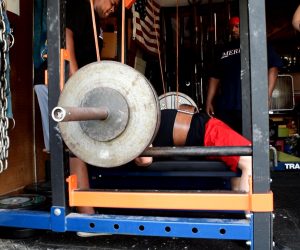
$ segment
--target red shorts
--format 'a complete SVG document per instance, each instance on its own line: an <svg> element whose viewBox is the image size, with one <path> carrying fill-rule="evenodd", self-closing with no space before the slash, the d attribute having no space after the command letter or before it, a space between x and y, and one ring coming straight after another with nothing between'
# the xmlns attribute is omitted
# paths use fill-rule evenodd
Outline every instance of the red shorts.
<svg viewBox="0 0 300 250"><path fill-rule="evenodd" d="M227 125L221 121L215 118L210 118L205 127L204 146L250 146L251 142L236 132ZM241 156L213 156L207 158L211 159L215 159L223 161L232 171L237 171L238 162Z"/></svg>

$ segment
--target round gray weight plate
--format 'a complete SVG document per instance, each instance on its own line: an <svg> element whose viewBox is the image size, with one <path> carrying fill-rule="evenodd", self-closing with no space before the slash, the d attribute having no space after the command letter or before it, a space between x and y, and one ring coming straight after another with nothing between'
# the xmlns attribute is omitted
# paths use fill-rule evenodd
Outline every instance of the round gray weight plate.
<svg viewBox="0 0 300 250"><path fill-rule="evenodd" d="M80 121L80 125L83 131L90 137L96 140L101 141L109 141L115 138L123 132L127 125L129 116L129 112L127 103L125 98L117 91L111 88L105 88L96 88L86 94L83 98L81 105L81 107L107 107L109 111L108 119L102 120L98 120Z"/></svg>
<svg viewBox="0 0 300 250"><path fill-rule="evenodd" d="M128 106L129 117L125 129L115 138L108 141L102 141L96 140L88 135L81 127L79 122L63 122L59 123L61 134L66 144L73 153L78 157L89 164L101 167L113 167L122 165L130 161L139 156L152 141L159 126L160 109L159 108L157 95L148 81L142 74L127 65L112 61L97 62L87 65L76 72L68 81L60 96L58 106L63 107L80 107L87 92L91 94L93 90L101 88L109 88L113 89L122 95L125 99ZM112 104L115 101L111 100Z"/></svg>
<svg viewBox="0 0 300 250"><path fill-rule="evenodd" d="M187 95L183 93L179 92L168 92L165 94L163 94L159 96L160 109L162 110L165 109L177 109L177 95L178 97L178 104L188 104L193 106L197 108L197 110L198 110L197 106L193 99L191 98Z"/></svg>
<svg viewBox="0 0 300 250"><path fill-rule="evenodd" d="M156 129L153 135L152 141L151 142L153 141L156 136L157 133L159 129L161 120L160 104L159 99L155 90L152 84L150 82L149 85L150 86L154 96L155 96L156 100L156 108L158 111L156 115L157 124Z"/></svg>
<svg viewBox="0 0 300 250"><path fill-rule="evenodd" d="M46 197L42 195L32 194L20 194L18 195L12 195L0 197L0 209L33 209L44 204L42 203L45 203L46 199Z"/></svg>

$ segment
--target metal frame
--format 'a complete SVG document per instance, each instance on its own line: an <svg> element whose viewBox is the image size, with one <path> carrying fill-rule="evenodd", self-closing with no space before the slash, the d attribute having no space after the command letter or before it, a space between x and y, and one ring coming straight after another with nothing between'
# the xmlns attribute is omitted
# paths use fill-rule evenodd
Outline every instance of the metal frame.
<svg viewBox="0 0 300 250"><path fill-rule="evenodd" d="M216 219L196 218L158 217L160 216L137 216L107 215L103 216L99 215L90 215L88 216L75 213L69 213L66 215L64 208L58 208L52 207L51 214L47 212L42 212L32 211L0 210L1 215L0 226L6 226L28 228L46 230L50 230L58 232L64 232L68 231L75 232L102 232L114 234L153 236L192 238L217 239L228 240L251 240L252 236L253 219L253 215L249 214L246 219L224 219L216 221ZM5 224L2 220L2 217L6 218Z"/></svg>
<svg viewBox="0 0 300 250"><path fill-rule="evenodd" d="M265 6L264 1L250 0L248 2L249 30L250 54L250 67L252 111L251 109L252 125L253 159L253 193L267 193L270 189L269 148L268 105L267 67L266 23L265 18ZM271 249L273 246L273 217L271 212L266 212L264 213L254 213L253 218L254 222L253 235L253 245L255 249ZM261 104L265 102L265 106Z"/></svg>
<svg viewBox="0 0 300 250"><path fill-rule="evenodd" d="M57 105L60 92L59 84L63 73L60 66L61 50L64 46L63 36L64 38L64 16L63 16L65 5L64 1L56 0L52 1L47 1L47 28L48 32L47 37L49 46L48 47L48 83L49 95L48 104L50 112ZM57 124L53 119L49 118L49 131L51 155L50 156L51 166L52 202L53 206L66 207L67 205L66 199L65 172L63 149L63 141L57 128Z"/></svg>
<svg viewBox="0 0 300 250"><path fill-rule="evenodd" d="M257 202L253 201L257 207L263 204L263 200L267 197L270 205L261 210L250 207L250 212L245 219L201 219L189 218L141 216L98 215L88 216L70 213L67 202L66 173L64 164L63 143L57 128L57 124L50 118L51 167L52 193L53 202L50 212L44 212L20 210L0 210L0 226L7 226L53 230L58 232L75 231L105 232L119 234L146 235L172 237L182 237L216 239L228 239L247 240L252 249L271 249L273 245L272 224L272 209L273 202L270 191L269 152L267 89L267 67L265 17L265 0L240 0L241 31L241 45L244 49L242 56L242 67L246 72L242 82L243 87L243 97L245 101L243 112L246 121L244 127L245 135L252 139L253 143L252 149L253 159L253 192L242 197L250 200L255 197L263 197ZM53 109L57 103L60 90L58 85L61 73L60 60L61 49L64 45L62 41L64 20L64 0L50 0L48 4L48 42L49 46L48 61L49 89L49 110ZM76 190L71 186L69 196L80 195L81 190ZM176 197L184 203L183 195ZM233 192L229 197L237 199ZM205 198L214 197L214 192ZM220 199L224 199L221 194L216 194ZM247 93L251 90L251 98ZM74 181L72 176L70 182ZM250 120L252 116L252 124Z"/></svg>

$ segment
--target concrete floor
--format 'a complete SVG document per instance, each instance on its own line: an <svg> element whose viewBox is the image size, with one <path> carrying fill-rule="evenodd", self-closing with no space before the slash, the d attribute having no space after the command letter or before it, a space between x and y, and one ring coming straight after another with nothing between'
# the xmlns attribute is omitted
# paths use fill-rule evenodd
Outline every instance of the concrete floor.
<svg viewBox="0 0 300 250"><path fill-rule="evenodd" d="M80 238L74 233L57 233L46 231L40 231L31 237L23 239L0 239L0 249L10 250L11 249L46 249L50 250L59 249L63 250L72 249L72 250L81 249L135 249L160 250L158 249L191 250L208 249L212 250L217 249L232 249L237 250L250 248L242 241L232 241L212 240L194 239L172 238L150 237L124 236L110 235L87 238ZM300 172L276 172L272 174L272 189L274 193L275 218L274 223L274 239L277 246L273 249L296 250L300 249L300 229L299 225L300 213L300 196L299 192L300 184Z"/></svg>

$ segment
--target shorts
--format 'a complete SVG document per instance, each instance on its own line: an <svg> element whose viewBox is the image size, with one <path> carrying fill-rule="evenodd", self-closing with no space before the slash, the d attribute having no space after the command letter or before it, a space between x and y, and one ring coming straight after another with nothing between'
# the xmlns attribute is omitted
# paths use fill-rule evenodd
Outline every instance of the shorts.
<svg viewBox="0 0 300 250"><path fill-rule="evenodd" d="M226 146L251 146L251 142L236 132L227 125L221 121L215 118L211 118L206 124L205 129L204 142L204 146L221 146L219 147ZM232 171L236 172L237 170L239 160L241 156L212 156L208 159L214 159L223 161Z"/></svg>

